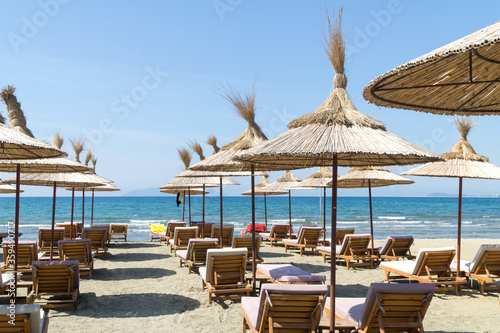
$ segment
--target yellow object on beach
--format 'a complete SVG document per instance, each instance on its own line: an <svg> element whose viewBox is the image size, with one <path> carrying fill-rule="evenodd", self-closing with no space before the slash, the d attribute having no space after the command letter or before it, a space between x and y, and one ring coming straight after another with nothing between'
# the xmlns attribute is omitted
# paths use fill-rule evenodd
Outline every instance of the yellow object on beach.
<svg viewBox="0 0 500 333"><path fill-rule="evenodd" d="M149 224L149 226L152 232L155 233L162 232L166 232L166 228L165 225L161 224Z"/></svg>

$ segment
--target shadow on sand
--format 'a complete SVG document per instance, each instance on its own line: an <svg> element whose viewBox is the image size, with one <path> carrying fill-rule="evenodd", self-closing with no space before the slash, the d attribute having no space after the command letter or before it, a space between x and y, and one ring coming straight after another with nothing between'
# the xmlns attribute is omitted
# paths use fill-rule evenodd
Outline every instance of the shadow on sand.
<svg viewBox="0 0 500 333"><path fill-rule="evenodd" d="M135 317L152 317L180 313L193 310L200 306L200 302L195 299L179 295L150 293L132 294L104 295L97 297L95 293L81 293L78 302L78 311L73 311L66 308L59 310L51 310L50 315L62 316L66 315L96 318L112 318Z"/></svg>
<svg viewBox="0 0 500 333"><path fill-rule="evenodd" d="M124 253L116 254L108 253L106 257L100 257L98 258L107 261L112 261L117 262L115 261L126 262L141 261L156 260L167 259L172 256L168 254L152 253Z"/></svg>
<svg viewBox="0 0 500 333"><path fill-rule="evenodd" d="M151 278L149 279L154 279L169 276L176 274L176 271L160 268L114 268L109 270L106 268L97 268L99 269L94 269L92 277L93 280L106 281L111 281L128 280L132 279L137 280Z"/></svg>

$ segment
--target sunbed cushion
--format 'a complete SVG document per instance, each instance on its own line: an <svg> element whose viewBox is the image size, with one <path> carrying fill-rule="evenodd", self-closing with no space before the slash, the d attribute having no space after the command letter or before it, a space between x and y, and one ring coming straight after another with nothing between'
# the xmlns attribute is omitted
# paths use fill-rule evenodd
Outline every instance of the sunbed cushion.
<svg viewBox="0 0 500 333"><path fill-rule="evenodd" d="M4 274L0 274L0 294L7 285L12 279L14 275L13 273L2 273Z"/></svg>
<svg viewBox="0 0 500 333"><path fill-rule="evenodd" d="M41 308L39 304L16 304L15 311L16 314L30 314L30 333L38 333L42 332L44 319L45 319L45 313ZM0 315L9 314L10 310L7 305L0 305Z"/></svg>
<svg viewBox="0 0 500 333"><path fill-rule="evenodd" d="M298 267L291 264L258 264L257 268L262 274L266 275L279 282L321 282L326 281L326 277L323 275L313 275L306 271Z"/></svg>
<svg viewBox="0 0 500 333"><path fill-rule="evenodd" d="M390 269L394 269L401 272L406 274L409 275L413 273L415 269L415 260L405 260L401 261L385 261L380 263L380 268L384 268L385 267Z"/></svg>
<svg viewBox="0 0 500 333"><path fill-rule="evenodd" d="M259 235L264 238L267 239L269 239L271 234L270 232L261 232Z"/></svg>
<svg viewBox="0 0 500 333"><path fill-rule="evenodd" d="M283 239L283 241L282 242L287 244L296 245L298 244L299 240L300 239Z"/></svg>
<svg viewBox="0 0 500 333"><path fill-rule="evenodd" d="M245 263L247 256L248 252L247 248L226 248L222 249L208 249L207 252L206 262L206 266L200 267L199 270L200 275L206 283L211 283L211 277L212 275L207 268L211 266L211 258L214 257L226 256L239 255L245 255Z"/></svg>
<svg viewBox="0 0 500 333"><path fill-rule="evenodd" d="M344 318L350 321L354 326L358 326L358 318L360 318L362 313L365 301L365 298L361 297L335 297L335 313ZM325 307L329 309L330 307L330 297L328 297L325 303Z"/></svg>
<svg viewBox="0 0 500 333"><path fill-rule="evenodd" d="M79 261L77 260L67 260L65 261L34 261L32 264L33 267L44 266L49 266L66 265L70 265L75 268L73 269L74 273L74 289L79 289L80 276L79 271Z"/></svg>
<svg viewBox="0 0 500 333"><path fill-rule="evenodd" d="M391 243L392 243L392 240L397 239L409 239L407 240L413 239L413 236L389 236L386 240L386 241L383 247L379 248L379 252L381 255L385 255L389 248Z"/></svg>
<svg viewBox="0 0 500 333"><path fill-rule="evenodd" d="M331 254L331 247L329 246L319 246L318 245L317 250L320 251L326 252Z"/></svg>
<svg viewBox="0 0 500 333"><path fill-rule="evenodd" d="M250 304L250 311L257 311L257 317L253 323L255 323L254 327L259 326L262 320L264 305L266 300L267 294L272 293L286 294L305 295L323 295L325 300L329 288L325 285L313 285L293 284L289 285L279 284L262 284L257 308L254 303ZM243 307L243 300L247 297L242 297L242 306L247 312L247 309ZM249 317L255 318L254 312Z"/></svg>
<svg viewBox="0 0 500 333"><path fill-rule="evenodd" d="M256 328L259 314L259 310L260 298L258 297L242 297L241 300L241 307L243 311L247 314L248 321L251 325L251 327Z"/></svg>

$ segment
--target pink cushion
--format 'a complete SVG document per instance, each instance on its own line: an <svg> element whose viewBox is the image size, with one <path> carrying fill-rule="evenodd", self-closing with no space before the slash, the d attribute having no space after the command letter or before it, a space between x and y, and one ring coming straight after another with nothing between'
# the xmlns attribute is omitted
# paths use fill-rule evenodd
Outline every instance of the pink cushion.
<svg viewBox="0 0 500 333"><path fill-rule="evenodd" d="M313 275L306 271L302 269L291 264L258 264L257 269L263 274L268 276L277 281L282 282L321 282L326 281L326 277L322 275Z"/></svg>

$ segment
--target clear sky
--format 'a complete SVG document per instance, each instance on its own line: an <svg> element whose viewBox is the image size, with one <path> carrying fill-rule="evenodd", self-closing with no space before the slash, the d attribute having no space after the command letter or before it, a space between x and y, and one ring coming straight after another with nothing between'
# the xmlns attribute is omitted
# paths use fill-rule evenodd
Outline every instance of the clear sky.
<svg viewBox="0 0 500 333"><path fill-rule="evenodd" d="M208 135L217 135L220 146L235 139L247 125L237 116L229 103L216 93L221 84L228 84L241 93L249 92L256 79L257 122L270 139L284 131L289 121L314 110L328 97L332 89L334 72L325 54L323 34L327 23L325 5L331 15L340 3L329 1L260 1L238 0L177 1L84 1L52 0L26 1L2 0L0 6L0 86L14 85L31 129L38 139L48 140L56 130L63 133L67 139L63 148L70 151L69 139L85 139L98 158L97 173L112 180L125 193L131 190L158 187L168 182L183 169L176 150L192 139L204 144ZM345 2L343 22L348 54L346 69L348 80L347 91L358 110L385 123L389 131L439 154L448 151L460 137L453 124L453 118L405 110L379 108L366 102L362 96L362 88L375 77L401 64L496 22L500 11L500 3L496 1L468 1L353 0ZM468 136L477 153L489 157L492 163L500 166L499 135L500 116L477 117L477 125ZM414 177L415 185L375 189L373 195L420 196L434 192L457 193L457 179ZM464 180L464 194L500 194L499 181L481 180ZM249 179L237 178L243 186L226 187L225 193L235 196L249 187ZM26 195L52 195L49 188L24 187ZM339 195L366 195L364 190L341 190ZM304 178L316 169L294 171L297 176ZM315 191L297 191L297 195L316 195ZM398 173L410 168L390 167L391 171ZM6 117L6 105L1 103L0 112ZM212 148L205 145L205 155L211 155ZM270 181L284 174L273 172ZM1 174L4 179L13 175Z"/></svg>

